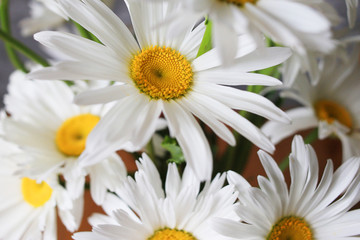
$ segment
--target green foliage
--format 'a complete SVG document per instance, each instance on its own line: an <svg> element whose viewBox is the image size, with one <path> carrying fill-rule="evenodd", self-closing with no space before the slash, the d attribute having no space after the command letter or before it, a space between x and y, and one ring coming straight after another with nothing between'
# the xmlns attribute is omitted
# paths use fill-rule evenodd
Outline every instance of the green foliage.
<svg viewBox="0 0 360 240"><path fill-rule="evenodd" d="M197 56L198 57L210 50L212 49L212 42L211 38L212 32L212 22L208 19L206 19L205 22L206 27L204 35L202 40L198 51Z"/></svg>
<svg viewBox="0 0 360 240"><path fill-rule="evenodd" d="M165 149L170 152L171 158L167 161L169 162L173 162L177 164L178 165L184 163L185 161L182 151L176 140L167 136L166 136L163 141L161 145L164 149Z"/></svg>

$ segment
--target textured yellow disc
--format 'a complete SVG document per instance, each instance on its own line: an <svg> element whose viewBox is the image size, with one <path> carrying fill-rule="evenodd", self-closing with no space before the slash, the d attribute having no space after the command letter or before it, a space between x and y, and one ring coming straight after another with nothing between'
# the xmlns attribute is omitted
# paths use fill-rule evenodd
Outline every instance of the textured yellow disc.
<svg viewBox="0 0 360 240"><path fill-rule="evenodd" d="M86 142L87 137L99 121L101 117L90 114L82 114L68 119L61 125L56 134L56 144L59 150L64 154L68 156L78 156L82 153L85 148Z"/></svg>
<svg viewBox="0 0 360 240"><path fill-rule="evenodd" d="M320 120L323 120L328 122L329 123L333 123L334 120L336 120L351 129L352 129L353 125L352 117L345 107L333 101L329 100L318 100L314 105L317 116Z"/></svg>
<svg viewBox="0 0 360 240"><path fill-rule="evenodd" d="M174 229L165 228L163 229L157 230L152 236L147 239L149 240L197 240L193 235L185 231Z"/></svg>
<svg viewBox="0 0 360 240"><path fill-rule="evenodd" d="M168 47L163 47L155 46L153 47L147 48L137 53L132 60L130 66L130 76L139 90L147 95L152 99L158 99L169 100L178 98L184 96L191 88L193 81L193 71L190 62L182 55L177 51Z"/></svg>
<svg viewBox="0 0 360 240"><path fill-rule="evenodd" d="M41 182L39 185L35 180L25 177L23 179L22 177L21 188L24 200L28 203L34 207L39 207L44 205L51 197L53 189L45 182Z"/></svg>
<svg viewBox="0 0 360 240"><path fill-rule="evenodd" d="M266 239L269 240L313 240L313 237L312 232L309 226L306 221L302 218L301 218L290 216L291 217L287 217L283 218L276 223L273 227L271 231L268 235Z"/></svg>

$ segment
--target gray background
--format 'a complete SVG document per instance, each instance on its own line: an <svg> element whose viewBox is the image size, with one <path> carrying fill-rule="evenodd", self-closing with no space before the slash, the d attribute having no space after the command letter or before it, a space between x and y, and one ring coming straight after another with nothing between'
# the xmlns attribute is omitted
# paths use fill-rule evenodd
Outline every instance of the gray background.
<svg viewBox="0 0 360 240"><path fill-rule="evenodd" d="M28 16L29 12L28 4L31 0L10 0L10 12L12 27L12 31L14 36L33 49L37 52L44 56L44 54L39 48L38 44L34 41L32 37L25 38L21 37L18 25L19 21L24 18ZM2 109L3 105L2 97L6 92L6 88L8 81L9 76L14 69L8 59L4 48L4 44L0 40L0 98L1 96L0 106ZM128 25L130 24L130 19L128 14L123 0L116 0L114 10L123 21ZM345 0L329 0L337 9L341 16L346 16ZM359 15L356 27L359 28L360 22ZM359 8L358 10L358 16L360 13Z"/></svg>

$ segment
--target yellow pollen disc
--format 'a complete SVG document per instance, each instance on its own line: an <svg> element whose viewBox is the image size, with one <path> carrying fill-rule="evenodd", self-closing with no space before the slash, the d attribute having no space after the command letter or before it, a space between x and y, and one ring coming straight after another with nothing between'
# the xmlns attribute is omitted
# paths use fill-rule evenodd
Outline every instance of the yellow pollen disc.
<svg viewBox="0 0 360 240"><path fill-rule="evenodd" d="M249 3L254 4L258 1L256 0L220 0L218 1L225 2L236 5L241 7L245 5L245 3Z"/></svg>
<svg viewBox="0 0 360 240"><path fill-rule="evenodd" d="M147 95L152 99L158 99L169 100L178 98L184 96L191 88L193 81L193 73L191 64L184 56L174 49L167 47L154 46L143 50L135 55L130 64L130 76L139 90Z"/></svg>
<svg viewBox="0 0 360 240"><path fill-rule="evenodd" d="M28 203L34 207L39 207L44 205L50 198L52 194L52 188L45 182L41 182L39 185L35 180L25 177L23 179L22 177L21 188L24 200Z"/></svg>
<svg viewBox="0 0 360 240"><path fill-rule="evenodd" d="M90 114L82 114L77 116L67 119L60 127L57 132L55 141L58 148L62 153L68 156L78 156L82 153L85 148L86 142L87 137L92 130L99 121L101 117Z"/></svg>
<svg viewBox="0 0 360 240"><path fill-rule="evenodd" d="M335 102L328 100L319 100L314 105L317 116L320 120L324 120L331 124L332 123L336 120L345 126L346 126L351 129L353 125L352 118L350 114L345 107L344 107L340 105Z"/></svg>
<svg viewBox="0 0 360 240"><path fill-rule="evenodd" d="M193 235L187 232L182 230L165 228L163 229L157 230L152 236L147 239L148 240L197 240Z"/></svg>
<svg viewBox="0 0 360 240"><path fill-rule="evenodd" d="M271 231L268 235L266 239L269 240L313 240L313 236L311 230L309 226L305 221L304 219L296 217L290 216L291 217L287 217L283 218L276 223L273 227Z"/></svg>

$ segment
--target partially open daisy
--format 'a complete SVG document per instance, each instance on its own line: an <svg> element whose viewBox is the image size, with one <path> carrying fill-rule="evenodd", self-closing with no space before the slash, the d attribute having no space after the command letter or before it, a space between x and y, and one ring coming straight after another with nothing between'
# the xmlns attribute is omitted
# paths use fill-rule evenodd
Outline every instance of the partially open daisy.
<svg viewBox="0 0 360 240"><path fill-rule="evenodd" d="M301 137L295 136L292 145L292 152L290 156L290 164L291 184L289 190L285 182L283 174L273 159L261 150L258 155L269 178L258 176L259 188L250 187L246 180L236 173L232 172L228 174L229 183L238 187L240 204L236 206L236 211L241 220L237 222L225 219L216 219L213 223L214 228L226 236L236 239L253 239L282 240L295 239L304 240L353 239L360 234L360 214L359 210L348 211L360 200L360 177L359 170L360 158L352 158L345 162L333 173L333 162L329 159L319 182L318 176L318 161L315 153L310 145L305 145Z"/></svg>
<svg viewBox="0 0 360 240"><path fill-rule="evenodd" d="M22 173L35 179L44 180L49 174L54 173L62 174L66 181L66 187L74 198L78 198L83 192L86 174L92 173L90 177L93 184L91 193L96 203L100 204L103 200L107 189L114 190L113 186L119 183L126 175L126 169L121 159L114 153L109 153L100 164L83 169L78 168L78 158L85 148L87 136L111 106L107 105L96 105L89 107L80 107L72 103L74 96L73 90L62 81L47 81L29 80L23 73L16 71L11 76L7 94L4 99L6 109L12 116L5 119L4 128L5 137L21 146L32 157L32 161L25 161ZM99 180L99 176L103 177Z"/></svg>
<svg viewBox="0 0 360 240"><path fill-rule="evenodd" d="M28 155L14 144L0 139L0 162L1 166L0 173L0 239L13 240L21 240L39 239L50 240L57 239L57 232L56 208L58 209L59 215L63 223L69 231L73 232L78 228L82 215L82 211L77 210L80 215L74 214L73 209L74 205L68 193L62 186L58 184L56 175L49 176L46 180L39 182L30 178L16 175L13 174L18 170L16 163L19 157L25 157Z"/></svg>
<svg viewBox="0 0 360 240"><path fill-rule="evenodd" d="M126 84L113 86L96 91L85 92L77 97L77 103L84 104L102 103L117 100L116 104L99 123L88 137L87 146L80 158L83 165L93 164L103 158L103 154L117 149L130 139L135 146L143 147L154 133L157 120L162 112L167 119L171 135L175 137L183 150L187 162L197 174L200 179L209 179L212 171L211 151L204 134L194 116L202 120L218 135L231 145L235 145L235 138L225 124L231 127L260 147L268 151L273 151L273 146L256 127L231 109L239 109L249 111L271 119L287 122L287 116L264 97L231 87L235 85L278 85L279 81L270 77L248 72L281 63L291 54L288 48L264 48L254 51L256 44L247 36L242 36L239 41L236 63L232 68L222 69L215 49L195 58L204 32L204 25L202 24L195 28L193 23L183 28L175 39L167 36L168 27L166 25L160 29L154 29L154 25L162 22L178 5L177 1L165 2L157 2L132 0L127 1L137 39L136 40L118 17L100 1L94 0L75 1L65 0L60 2L68 15L98 37L103 44L99 44L73 35L54 32L42 32L35 35L36 39L46 46L51 47L69 56L73 61L64 61L52 67L31 73L31 78L48 79L67 79L71 80L86 79L90 80L105 79Z"/></svg>
<svg viewBox="0 0 360 240"><path fill-rule="evenodd" d="M314 68L307 62L308 54L312 54L312 51L319 53L326 54L332 51L335 46L335 42L331 37L331 21L327 18L332 16L337 13L329 4L322 0L321 1L265 0L186 0L180 1L183 9L175 11L168 19L172 24L175 33L186 21L195 21L207 16L212 22L212 37L214 45L219 48L220 57L224 63L229 64L233 61L236 51L236 36L245 32L251 34L255 40L259 39L258 35L263 34L278 44L289 47L297 54L298 63L302 65L294 66L300 70L309 72L315 81L317 76Z"/></svg>
<svg viewBox="0 0 360 240"><path fill-rule="evenodd" d="M360 156L360 119L358 114L360 110L359 87L358 83L360 76L358 57L359 52L354 50L351 57L347 62L343 62L334 56L325 58L319 81L315 86L308 82L305 75L300 75L292 88L283 92L283 96L295 99L305 106L292 109L287 112L293 121L290 125L281 124L271 121L265 124L262 129L271 139L275 144L298 131L318 127L319 129L319 139L323 139L330 136L336 136L342 141L343 155L343 161L355 155Z"/></svg>
<svg viewBox="0 0 360 240"><path fill-rule="evenodd" d="M92 222L97 224L91 232L77 233L73 235L76 240L95 239L124 240L132 239L133 240L159 240L170 239L193 240L205 240L225 239L210 228L210 220L215 217L227 217L233 219L238 219L231 209L237 196L234 192L234 188L229 186L223 187L225 180L225 174L219 174L211 181L206 181L204 186L200 191L200 182L190 168L186 167L181 177L175 164L169 164L167 174L164 191L158 171L152 161L145 154L137 165L139 170L135 174L135 180L131 177L115 191L123 201L110 196L104 205L112 220L103 216L102 221L98 218L96 221L92 218Z"/></svg>

